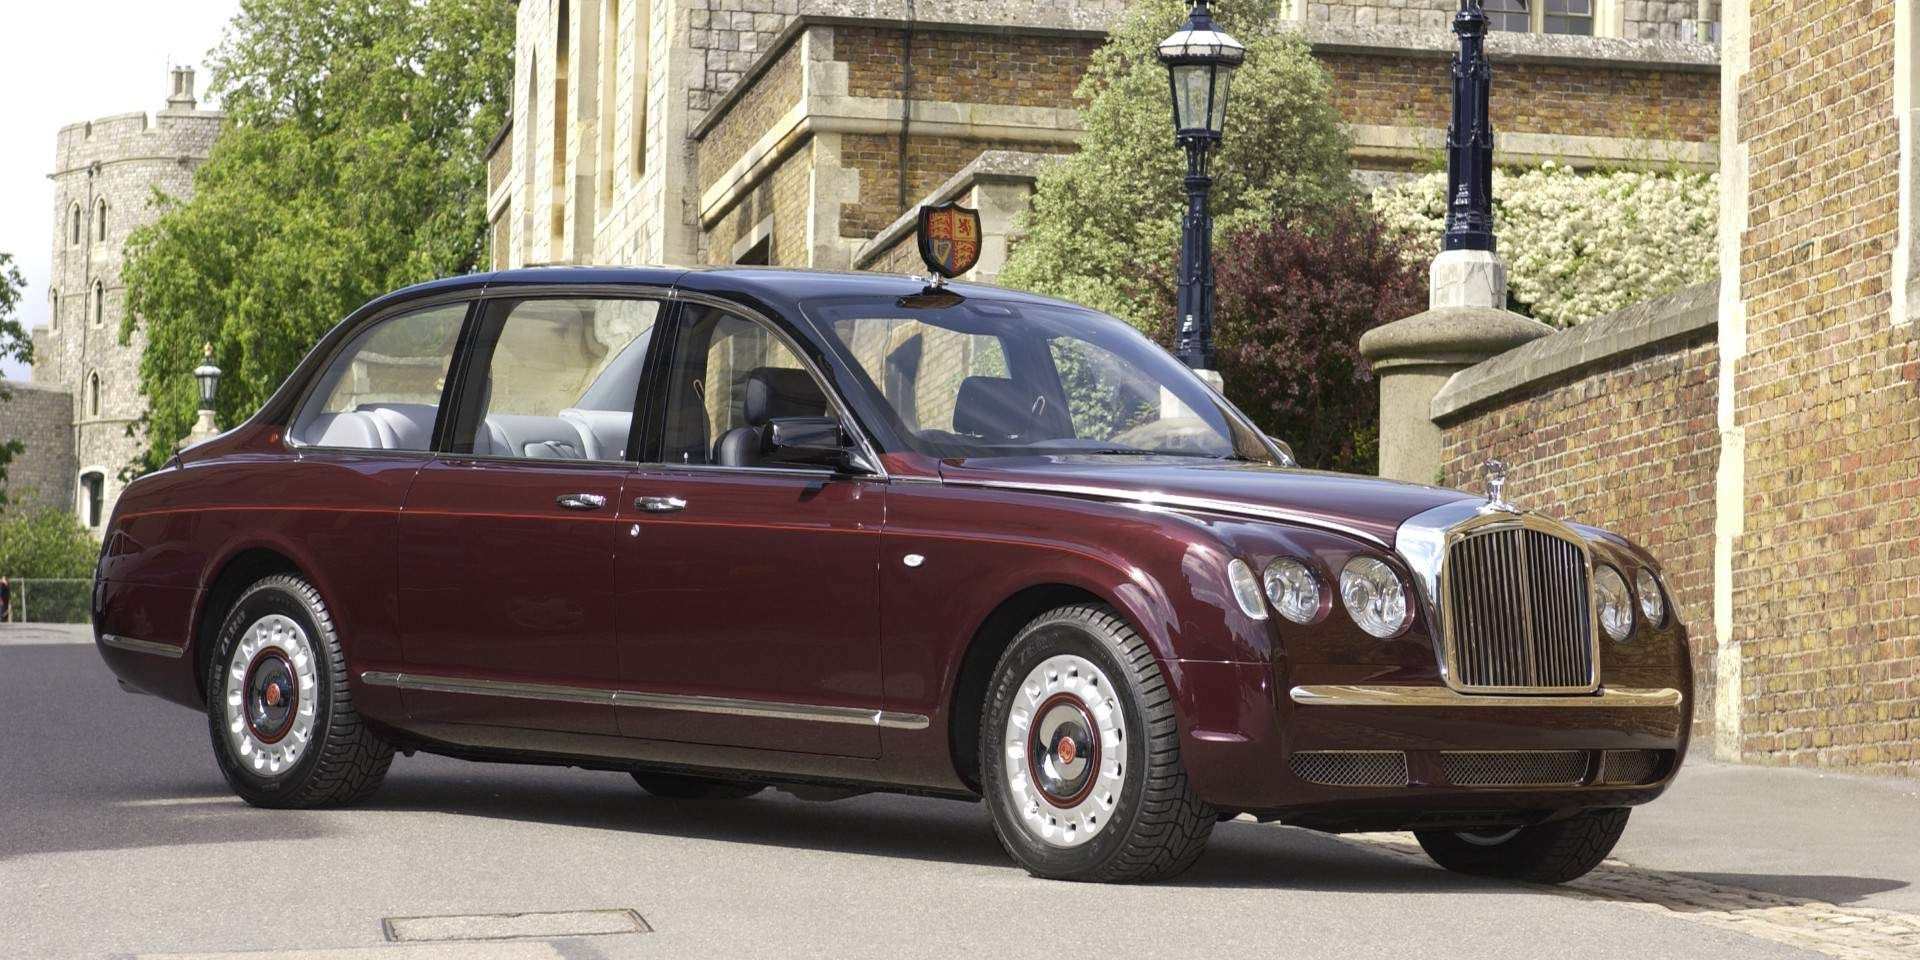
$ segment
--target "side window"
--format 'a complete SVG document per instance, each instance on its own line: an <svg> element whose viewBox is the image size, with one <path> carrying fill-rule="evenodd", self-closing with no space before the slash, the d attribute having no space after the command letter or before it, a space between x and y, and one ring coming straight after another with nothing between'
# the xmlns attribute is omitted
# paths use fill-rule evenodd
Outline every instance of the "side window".
<svg viewBox="0 0 1920 960"><path fill-rule="evenodd" d="M428 452L445 379L468 306L464 302L437 306L383 320L358 335L335 360L307 400L288 435L291 442L301 445Z"/></svg>
<svg viewBox="0 0 1920 960"><path fill-rule="evenodd" d="M540 299L494 302L476 339L463 408L461 427L454 432L454 452L510 458L613 461L625 459L636 400L660 306L657 301L634 299Z"/></svg>
<svg viewBox="0 0 1920 960"><path fill-rule="evenodd" d="M666 462L742 467L760 465L765 424L776 418L832 416L828 395L784 340L759 322L709 308L691 310L674 343L669 380L663 455Z"/></svg>
<svg viewBox="0 0 1920 960"><path fill-rule="evenodd" d="M1007 378L1009 374L1005 348L998 337L952 330L908 318L858 318L835 321L836 333L867 371L884 371L881 392L909 428L914 431L932 430L956 434L964 432L955 428L954 415L962 385L972 378Z"/></svg>

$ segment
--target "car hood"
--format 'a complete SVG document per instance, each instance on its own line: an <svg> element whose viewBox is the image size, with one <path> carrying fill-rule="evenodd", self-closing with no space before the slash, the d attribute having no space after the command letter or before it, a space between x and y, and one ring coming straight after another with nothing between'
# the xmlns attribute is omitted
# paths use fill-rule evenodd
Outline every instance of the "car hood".
<svg viewBox="0 0 1920 960"><path fill-rule="evenodd" d="M1422 512L1448 503L1483 500L1456 490L1369 477L1238 462L1162 456L1061 456L952 459L941 463L942 479L950 484L1024 488L1066 495L1171 504L1210 511L1335 526L1359 532L1391 547L1400 523Z"/></svg>

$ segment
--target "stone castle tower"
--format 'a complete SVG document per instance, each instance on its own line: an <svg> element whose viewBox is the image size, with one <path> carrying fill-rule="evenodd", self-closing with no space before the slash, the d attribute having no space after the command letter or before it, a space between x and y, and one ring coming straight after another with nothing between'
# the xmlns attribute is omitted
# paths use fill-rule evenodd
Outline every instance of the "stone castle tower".
<svg viewBox="0 0 1920 960"><path fill-rule="evenodd" d="M70 444L77 472L67 480L77 516L92 529L104 523L123 485L120 474L145 447L136 425L146 406L138 384L138 366L146 340L140 330L123 346L119 334L124 308L124 245L132 230L156 220L160 212L153 202L155 190L181 200L192 193L194 170L205 160L222 129L224 113L197 109L192 68L173 68L166 107L154 115L132 112L69 125L58 131L52 179L56 186L47 326L34 330L34 381L67 394L71 402Z"/></svg>

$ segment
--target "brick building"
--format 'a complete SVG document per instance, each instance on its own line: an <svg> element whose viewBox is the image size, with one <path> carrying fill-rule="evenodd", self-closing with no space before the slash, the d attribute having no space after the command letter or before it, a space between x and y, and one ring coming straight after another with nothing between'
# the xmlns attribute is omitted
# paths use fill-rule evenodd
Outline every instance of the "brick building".
<svg viewBox="0 0 1920 960"><path fill-rule="evenodd" d="M1720 756L1752 762L1836 767L1907 776L1920 775L1920 323L1920 271L1916 78L1920 76L1920 13L1912 2L1856 4L1729 0L1725 11L1721 143L1721 280L1543 338L1455 374L1432 400L1432 415L1442 431L1444 481L1466 486L1479 460L1497 452L1515 466L1508 486L1522 498L1617 529L1647 545L1667 564L1675 599L1693 630L1701 725L1695 730Z"/></svg>
<svg viewBox="0 0 1920 960"><path fill-rule="evenodd" d="M21 439L27 450L9 467L9 496L71 509L94 530L105 522L124 483L120 476L146 448L137 426L147 407L137 376L146 333L136 329L129 343L122 345L124 243L133 230L155 220L160 212L151 202L155 190L177 198L192 194L194 170L205 160L222 129L224 113L197 109L192 68L173 69L165 108L153 115L137 111L64 126L57 134L53 172L55 203L47 325L34 329L34 384L10 386L16 399L0 402L6 439Z"/></svg>
<svg viewBox="0 0 1920 960"><path fill-rule="evenodd" d="M519 3L513 119L488 152L494 263L747 263L914 272L911 211L924 202L955 198L982 211L986 244L972 279L991 281L1000 269L1046 158L1074 149L1080 130L1073 92L1125 0L1008 0L523 0ZM1502 31L1492 40L1502 163L1555 159L1580 167L1655 162L1709 170L1717 164L1718 56L1712 4L1655 0L1491 0ZM1362 176L1389 178L1434 160L1445 140L1453 0L1301 0L1288 16L1332 75L1335 105L1347 119Z"/></svg>

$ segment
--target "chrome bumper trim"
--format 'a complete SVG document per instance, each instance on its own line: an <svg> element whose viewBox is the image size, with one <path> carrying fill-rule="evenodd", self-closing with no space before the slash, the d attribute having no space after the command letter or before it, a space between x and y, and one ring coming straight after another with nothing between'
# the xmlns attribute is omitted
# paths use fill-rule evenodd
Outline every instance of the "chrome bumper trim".
<svg viewBox="0 0 1920 960"><path fill-rule="evenodd" d="M100 642L108 646L129 651L173 659L181 658L185 651L184 647L161 642L136 639L103 632L99 637Z"/></svg>
<svg viewBox="0 0 1920 960"><path fill-rule="evenodd" d="M1655 708L1668 709L1680 706L1684 699L1679 691L1671 688L1603 688L1595 694L1529 695L1464 694L1442 686L1367 685L1307 685L1292 687L1289 698L1296 704L1311 706L1405 707L1422 708Z"/></svg>
<svg viewBox="0 0 1920 960"><path fill-rule="evenodd" d="M665 694L388 672L370 671L361 674L361 679L368 684L406 690L659 709L701 713L820 722L870 725L888 729L920 730L929 727L930 719L925 715L847 707L716 697Z"/></svg>

